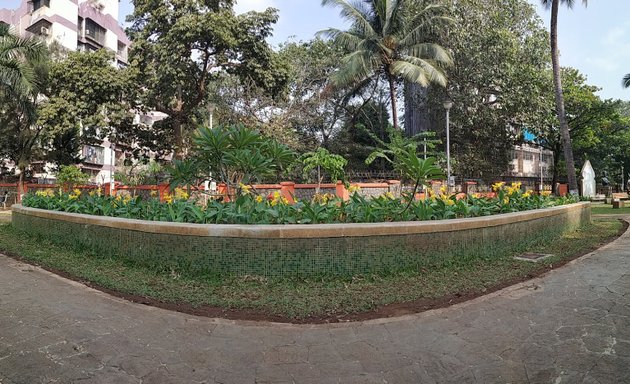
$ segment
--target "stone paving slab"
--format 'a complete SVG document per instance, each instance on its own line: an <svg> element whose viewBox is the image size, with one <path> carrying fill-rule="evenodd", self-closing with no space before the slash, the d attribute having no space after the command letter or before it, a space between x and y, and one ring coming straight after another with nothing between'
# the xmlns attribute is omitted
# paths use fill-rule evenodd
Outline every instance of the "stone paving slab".
<svg viewBox="0 0 630 384"><path fill-rule="evenodd" d="M295 325L241 322L197 317L127 302L0 255L0 384L73 383L380 383L630 383L630 232L618 240L595 252L545 276L453 307L392 319L336 325Z"/></svg>

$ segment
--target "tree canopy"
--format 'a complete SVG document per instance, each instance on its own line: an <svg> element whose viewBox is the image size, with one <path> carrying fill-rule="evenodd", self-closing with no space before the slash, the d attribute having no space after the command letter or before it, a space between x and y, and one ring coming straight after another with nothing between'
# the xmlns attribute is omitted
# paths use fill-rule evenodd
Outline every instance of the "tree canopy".
<svg viewBox="0 0 630 384"><path fill-rule="evenodd" d="M238 16L234 13L232 0L199 1L195 0L136 0L133 14L126 19L133 24L126 30L133 42L129 57L132 77L137 87L139 101L145 108L165 113L169 117L155 125L155 130L161 130L163 142L174 142L176 157L182 157L187 133L196 127L199 107L207 101L209 84L221 74L229 73L244 81L252 81L271 95L277 96L283 93L286 85L286 68L265 40L272 32L272 26L278 20L277 10L270 8L263 12L249 12Z"/></svg>
<svg viewBox="0 0 630 384"><path fill-rule="evenodd" d="M343 0L322 0L322 5L339 7L341 16L353 24L348 32L333 28L320 32L332 39L349 52L342 60L342 66L331 77L332 83L339 87L358 83L370 77L384 75L389 85L393 126L398 128L396 82L402 79L425 86L431 83L446 85L446 76L442 68L452 63L451 57L443 47L437 44L427 41L423 33L434 24L442 23L445 19L439 6L429 6L410 14L405 9L413 3L409 0L372 0L354 3Z"/></svg>

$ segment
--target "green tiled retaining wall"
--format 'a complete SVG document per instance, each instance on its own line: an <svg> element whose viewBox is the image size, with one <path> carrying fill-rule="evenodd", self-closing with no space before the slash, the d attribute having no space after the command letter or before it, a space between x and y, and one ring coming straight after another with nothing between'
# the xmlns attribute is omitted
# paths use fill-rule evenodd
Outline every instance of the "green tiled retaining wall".
<svg viewBox="0 0 630 384"><path fill-rule="evenodd" d="M157 270L174 271L187 275L260 275L270 277L308 277L324 275L339 275L343 276L372 273L386 274L397 271L431 266L448 258L506 249L524 240L530 240L542 234L556 234L590 222L590 203L580 203L550 209L478 218L427 222L370 224L366 225L340 224L309 226L280 226L283 232L278 232L278 226L238 226L169 224L71 214L14 206L12 223L19 230L62 244L89 248L97 255L123 258ZM343 236L343 230L351 230L354 236ZM133 230L135 222L140 230ZM188 227L194 235L187 235ZM323 233L326 237L319 237L317 233ZM399 229L401 234L391 234Z"/></svg>

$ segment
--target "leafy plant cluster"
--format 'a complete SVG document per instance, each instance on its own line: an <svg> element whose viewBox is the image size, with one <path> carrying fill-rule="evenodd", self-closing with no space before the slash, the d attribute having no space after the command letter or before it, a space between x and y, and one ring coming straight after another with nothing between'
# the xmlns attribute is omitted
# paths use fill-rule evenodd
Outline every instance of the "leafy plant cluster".
<svg viewBox="0 0 630 384"><path fill-rule="evenodd" d="M76 213L146 220L208 224L305 224L328 223L362 223L433 220L485 216L496 214L543 208L577 202L576 197L559 198L522 192L518 183L508 187L495 185L496 197L491 198L479 195L459 195L449 194L444 191L416 201L411 195L399 198L386 194L368 199L356 192L346 201L336 197L318 198L290 203L278 191L265 197L248 193L242 195L231 201L212 200L205 206L189 199L186 193L173 194L165 203L153 198L144 200L139 197L123 196L103 196L96 193L83 194L78 189L71 192L39 192L24 196L23 204L28 207Z"/></svg>

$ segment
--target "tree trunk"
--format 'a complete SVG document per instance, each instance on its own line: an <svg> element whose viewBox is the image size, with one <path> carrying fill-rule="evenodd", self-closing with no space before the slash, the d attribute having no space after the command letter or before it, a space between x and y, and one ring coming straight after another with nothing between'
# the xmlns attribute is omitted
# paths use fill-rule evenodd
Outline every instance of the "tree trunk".
<svg viewBox="0 0 630 384"><path fill-rule="evenodd" d="M560 125L560 131L566 164L568 181L570 193L574 194L578 194L576 174L573 156L572 146L568 124L566 117L562 87L557 36L557 27L558 11L560 0L553 0L551 12L551 40L552 62L555 90L557 113Z"/></svg>
<svg viewBox="0 0 630 384"><path fill-rule="evenodd" d="M553 150L554 159L553 162L553 167L552 188L552 192L557 195L558 191L557 189L558 177L558 166L560 158L560 154L561 148L560 142L558 139L557 144Z"/></svg>
<svg viewBox="0 0 630 384"><path fill-rule="evenodd" d="M392 75L388 73L387 75L389 83L390 91L391 102L392 114L393 126L395 130L398 129L398 118L396 98L396 88L393 76Z"/></svg>
<svg viewBox="0 0 630 384"><path fill-rule="evenodd" d="M182 124L183 102L181 84L177 90L177 97L175 109L176 112L173 117L174 117L173 126L175 143L175 159L183 160L183 129Z"/></svg>
<svg viewBox="0 0 630 384"><path fill-rule="evenodd" d="M405 106L404 119L405 132L408 137L411 137L419 133L429 131L428 96L428 87L424 87L417 83L405 82L404 89Z"/></svg>
<svg viewBox="0 0 630 384"><path fill-rule="evenodd" d="M183 159L183 136L182 125L178 115L176 115L173 121L174 141L175 141L174 146L175 146L174 151L174 157L179 160Z"/></svg>

